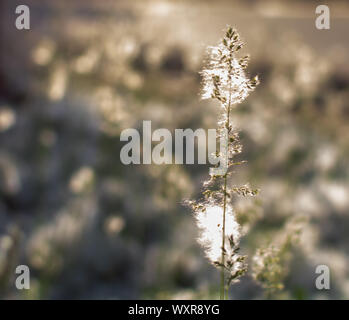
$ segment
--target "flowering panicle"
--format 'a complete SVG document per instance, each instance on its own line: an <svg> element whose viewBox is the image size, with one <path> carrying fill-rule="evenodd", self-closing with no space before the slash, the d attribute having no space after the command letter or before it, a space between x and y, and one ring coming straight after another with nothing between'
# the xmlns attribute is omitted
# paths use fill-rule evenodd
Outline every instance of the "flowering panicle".
<svg viewBox="0 0 349 320"><path fill-rule="evenodd" d="M202 98L207 99L214 98L220 101L223 107L226 108L227 103L232 106L242 102L256 86L258 83L258 75L252 79L247 79L244 69L246 69L249 59L249 55L239 59L234 55L242 48L243 44L240 39L238 34L230 28L223 39L222 43L215 47L208 47L209 55L210 59L206 67L201 73L203 79ZM232 30L230 34L229 30Z"/></svg>
<svg viewBox="0 0 349 320"><path fill-rule="evenodd" d="M225 232L224 236L226 245L224 249L226 257L224 266L221 259L222 253L222 247L221 240L223 236L222 228L223 212L223 207L212 204L214 205L207 205L204 209L197 212L196 215L197 224L200 230L200 234L198 241L205 250L207 258L217 267L223 267L229 274L228 283L230 284L238 279L238 277L246 271L246 266L245 262L246 256L242 256L238 254L241 235L241 230L240 226L236 220L235 215L231 206L227 204L226 211L226 217Z"/></svg>
<svg viewBox="0 0 349 320"><path fill-rule="evenodd" d="M230 202L233 195L252 196L257 195L257 190L253 189L248 185L229 187L227 179L231 174L230 167L244 163L243 161L238 162L234 160L235 156L242 152L242 145L239 139L239 134L232 124L231 110L237 105L242 102L259 83L257 76L250 80L246 75L245 71L249 59L248 55L239 59L235 54L242 48L243 44L237 32L229 26L221 43L217 46L209 48L209 59L206 66L201 73L203 79L202 84L202 99L212 98L219 101L222 109L218 123L218 132L219 138L225 138L226 148L224 154L219 153L215 154L227 165L224 174L218 174L210 170L210 179L204 183L203 200L189 203L194 211L200 234L198 241L204 248L208 259L216 266L221 269L221 300L228 296L225 290L242 275L247 271L246 256L239 255L239 246L241 235L240 227L235 218L235 214Z"/></svg>
<svg viewBox="0 0 349 320"><path fill-rule="evenodd" d="M266 291L269 298L275 292L284 288L283 282L288 273L287 264L290 258L290 249L299 241L300 235L306 221L304 218L296 218L290 220L282 230L280 231L275 244L270 244L257 250L253 258L252 271L252 276Z"/></svg>

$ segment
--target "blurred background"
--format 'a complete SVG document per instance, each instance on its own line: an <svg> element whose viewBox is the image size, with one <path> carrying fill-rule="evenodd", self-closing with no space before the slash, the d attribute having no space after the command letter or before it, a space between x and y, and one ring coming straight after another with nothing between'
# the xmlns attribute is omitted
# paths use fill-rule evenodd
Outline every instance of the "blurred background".
<svg viewBox="0 0 349 320"><path fill-rule="evenodd" d="M233 179L258 187L262 192L253 200L235 199L235 207L245 234L242 243L242 252L249 255L250 266L256 249L277 240L288 220L298 217L306 218L298 245L293 248L285 269L284 289L272 294L274 299L349 299L349 39L349 1L330 1L331 30L316 30L315 23L317 1L204 1L137 0L129 1L86 0L80 1L2 0L0 4L1 37L0 42L0 297L4 299L198 299L218 298L218 271L208 263L196 242L197 231L192 214L182 203L184 199L197 199L203 182L208 176L209 165L124 165L120 163L120 132L127 128L142 128L142 120L151 120L153 129L160 128L216 128L218 107L214 101L200 101L200 75L206 47L218 43L227 24L235 26L247 44L241 54L251 53L249 73L260 77L262 83L234 114L244 146L242 158L249 162L238 169ZM260 299L266 297L263 288L251 278L251 272L229 291L232 299ZM331 289L320 291L315 288L315 267L320 264L328 265L331 271ZM15 289L15 266L27 264L31 271L31 290ZM30 7L30 30L17 30L15 9L21 3Z"/></svg>

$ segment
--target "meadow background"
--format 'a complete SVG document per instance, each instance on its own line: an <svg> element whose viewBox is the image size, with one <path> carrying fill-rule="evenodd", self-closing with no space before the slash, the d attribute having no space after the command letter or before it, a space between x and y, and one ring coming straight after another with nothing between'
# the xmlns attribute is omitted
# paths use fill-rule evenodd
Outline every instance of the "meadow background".
<svg viewBox="0 0 349 320"><path fill-rule="evenodd" d="M214 102L199 100L200 76L206 47L219 41L227 24L235 26L247 44L242 53L251 53L249 73L259 75L262 83L234 115L244 146L242 157L249 162L239 169L234 179L259 187L260 195L253 200L237 199L235 207L246 234L242 243L242 252L252 255L258 247L277 239L289 219L300 217L306 220L299 243L292 250L286 271L285 288L273 294L274 299L349 299L349 93L349 1L327 1L331 11L331 30L315 29L315 8L320 1L218 1L180 0L86 1L2 0L0 6L0 296L4 299L169 299L218 298L218 272L208 264L196 241L197 231L193 217L181 201L199 196L201 184L208 176L209 165L121 165L119 155L121 130L128 128L142 128L142 120L152 120L153 129L160 128L216 128L217 108ZM248 274L229 291L232 299L259 299L265 297L264 291ZM31 31L20 31L15 28L15 6L26 3L31 8ZM31 290L16 291L14 268L20 264L29 265L31 272ZM331 290L318 291L315 287L315 267L320 264L329 265L331 272Z"/></svg>

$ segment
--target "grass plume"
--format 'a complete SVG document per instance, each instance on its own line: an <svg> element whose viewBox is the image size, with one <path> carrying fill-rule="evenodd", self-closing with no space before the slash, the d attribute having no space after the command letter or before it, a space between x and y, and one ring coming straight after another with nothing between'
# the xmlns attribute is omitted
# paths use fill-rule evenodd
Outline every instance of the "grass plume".
<svg viewBox="0 0 349 320"><path fill-rule="evenodd" d="M241 235L240 227L235 218L234 210L231 201L233 195L257 195L257 190L251 188L247 185L230 187L229 180L232 167L240 164L243 162L235 162L235 156L242 152L242 145L239 139L239 134L233 124L233 110L255 89L259 82L257 76L251 79L247 77L245 70L248 64L249 56L236 57L243 44L237 31L229 26L223 38L217 46L209 47L209 59L207 65L201 72L202 78L202 99L214 99L218 101L221 108L220 117L218 121L218 136L225 144L225 148L220 156L221 161L226 164L226 170L218 175L214 170L210 169L210 179L204 183L203 199L190 203L195 215L200 234L198 241L203 247L210 262L221 270L220 285L220 299L228 298L228 289L231 284L237 281L247 270L246 256L239 254L239 246Z"/></svg>

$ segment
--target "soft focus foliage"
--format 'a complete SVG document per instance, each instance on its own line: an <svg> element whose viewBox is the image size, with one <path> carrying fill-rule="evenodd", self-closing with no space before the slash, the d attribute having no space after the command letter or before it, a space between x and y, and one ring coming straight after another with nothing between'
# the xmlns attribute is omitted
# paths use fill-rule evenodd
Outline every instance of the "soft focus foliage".
<svg viewBox="0 0 349 320"><path fill-rule="evenodd" d="M318 31L314 25L314 1L168 1L164 0L134 1L67 1L27 0L32 12L31 32L18 32L13 25L13 14L18 0L2 0L0 13L3 28L0 52L0 298L194 298L217 298L219 278L215 268L208 264L194 238L199 237L192 215L181 204L183 198L197 199L209 169L206 165L151 165L125 166L120 163L120 132L127 127L141 129L143 120L151 120L154 128L215 128L219 110L212 101L199 101L200 77L206 47L217 42L228 23L237 27L253 58L249 64L249 73L260 75L261 85L233 112L244 146L242 157L249 164L236 167L231 188L239 188L248 181L262 191L254 198L235 197L234 212L241 227L241 252L249 256L250 271L229 292L231 298L256 299L265 297L262 283L255 284L254 272L271 275L268 268L253 269L255 249L262 248L256 257L285 261L282 276L275 277L275 283L282 283L283 289L273 291L270 297L280 299L324 299L349 298L349 173L348 160L349 80L348 1L331 1L331 31ZM297 245L288 247L286 259L278 258L284 239L280 236L290 219L306 216ZM14 288L14 265L27 264L31 270L31 290L23 293ZM318 264L328 265L331 271L331 290L321 292L314 287L315 269ZM250 185L237 193L250 193ZM247 54L242 47L241 58Z"/></svg>

